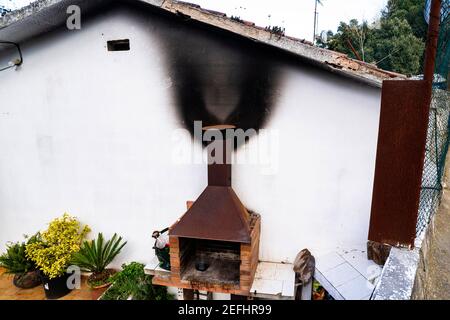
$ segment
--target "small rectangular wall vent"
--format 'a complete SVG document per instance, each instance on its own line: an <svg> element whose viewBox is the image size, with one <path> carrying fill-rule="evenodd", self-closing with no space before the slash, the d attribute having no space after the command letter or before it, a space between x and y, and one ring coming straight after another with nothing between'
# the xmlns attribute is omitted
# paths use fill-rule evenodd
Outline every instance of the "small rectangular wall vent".
<svg viewBox="0 0 450 320"><path fill-rule="evenodd" d="M130 44L129 39L122 39L120 40L113 40L107 41L107 47L108 51L129 51L130 49Z"/></svg>

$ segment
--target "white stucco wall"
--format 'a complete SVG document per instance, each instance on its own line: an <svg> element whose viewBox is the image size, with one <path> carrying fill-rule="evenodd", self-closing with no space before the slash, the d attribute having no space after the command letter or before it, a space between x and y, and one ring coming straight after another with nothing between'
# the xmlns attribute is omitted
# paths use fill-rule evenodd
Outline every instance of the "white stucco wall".
<svg viewBox="0 0 450 320"><path fill-rule="evenodd" d="M110 236L116 231L129 242L115 264L133 260L148 262L153 255L151 231L169 226L184 212L186 200L195 200L206 185L206 166L201 164L176 165L172 161L174 130L182 127L175 113L171 91L171 79L166 75L163 55L151 31L151 20L137 19L125 10L83 24L82 31L58 31L22 45L25 63L17 70L11 69L0 73L0 244L21 239L21 234L31 234L45 227L49 221L67 211L92 227L93 233L102 232ZM292 261L298 251L306 247L314 253L339 245L365 244L367 237L374 169L380 104L380 91L308 68L302 70L286 68L275 112L266 127L278 136L278 169L265 173L261 166L250 164L235 165L233 170L234 188L246 206L262 215L261 259L271 261ZM106 40L130 38L131 52L107 52ZM250 152L257 149L256 139L248 144Z"/></svg>
<svg viewBox="0 0 450 320"><path fill-rule="evenodd" d="M269 260L292 260L301 248L309 248L314 253L325 252L337 246L350 248L355 246L364 247L367 239L376 151L380 105L380 95L378 91L368 89L361 85L327 78L326 74L321 75L291 71L287 71L288 76L283 90L282 97L273 119L269 123L267 129L277 131L279 137L277 173L272 175L259 174L269 166L260 166L238 165L235 169L235 188L243 201L251 206L254 210L263 214L262 226L263 244L261 248L261 256Z"/></svg>

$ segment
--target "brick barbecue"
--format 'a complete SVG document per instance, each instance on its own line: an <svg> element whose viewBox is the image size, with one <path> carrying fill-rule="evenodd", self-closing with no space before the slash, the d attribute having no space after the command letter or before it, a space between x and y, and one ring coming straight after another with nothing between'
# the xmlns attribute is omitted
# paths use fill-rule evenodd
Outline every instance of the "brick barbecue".
<svg viewBox="0 0 450 320"><path fill-rule="evenodd" d="M222 156L215 153L220 142L215 140L208 145L208 185L195 202L189 205L185 214L169 228L170 253L171 273L166 276L156 275L153 280L154 284L213 292L228 293L238 295L248 295L253 282L258 262L261 219L259 215L248 211L242 203L231 186L231 160L230 139L226 138L225 131L235 127L229 126L204 127L205 132L209 130L219 130L222 134Z"/></svg>

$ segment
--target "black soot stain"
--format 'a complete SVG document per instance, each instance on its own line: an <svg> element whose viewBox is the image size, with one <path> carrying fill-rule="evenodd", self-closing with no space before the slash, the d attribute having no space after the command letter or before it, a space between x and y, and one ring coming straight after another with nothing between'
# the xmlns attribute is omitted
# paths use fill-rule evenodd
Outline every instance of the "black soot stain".
<svg viewBox="0 0 450 320"><path fill-rule="evenodd" d="M173 95L179 117L185 128L194 134L194 121L202 121L203 126L223 124L229 124L244 130L253 129L257 131L263 127L272 113L279 91L279 80L280 66L274 61L273 52L266 51L264 47L244 38L197 25L186 26L186 22L171 23L160 30L167 30L159 33L164 55L167 61L168 73L172 83Z"/></svg>

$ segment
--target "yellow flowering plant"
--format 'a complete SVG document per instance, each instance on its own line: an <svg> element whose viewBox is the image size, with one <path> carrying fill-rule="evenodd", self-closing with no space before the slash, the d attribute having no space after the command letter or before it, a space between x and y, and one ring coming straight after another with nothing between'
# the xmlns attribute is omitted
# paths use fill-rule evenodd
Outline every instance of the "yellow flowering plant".
<svg viewBox="0 0 450 320"><path fill-rule="evenodd" d="M82 227L80 222L75 218L66 213L62 217L54 219L49 225L48 229L40 233L43 241L27 244L25 251L28 258L33 261L40 270L50 279L56 278L64 273L70 262L74 254L79 251L82 241L90 230L87 225Z"/></svg>

